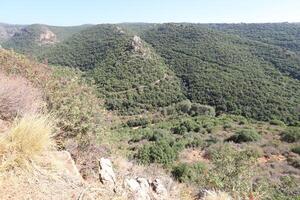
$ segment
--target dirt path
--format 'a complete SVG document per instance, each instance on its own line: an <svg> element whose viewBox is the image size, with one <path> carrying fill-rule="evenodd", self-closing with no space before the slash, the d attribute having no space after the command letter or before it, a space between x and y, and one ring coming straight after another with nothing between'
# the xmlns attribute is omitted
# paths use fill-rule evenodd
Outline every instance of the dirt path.
<svg viewBox="0 0 300 200"><path fill-rule="evenodd" d="M115 92L111 92L108 94L122 94L132 91L139 89L141 89L152 86L159 84L160 82L164 80L168 77L170 77L166 74L165 73L162 79L159 79L149 84L149 86L143 85L137 86L139 87L129 89L127 90Z"/></svg>

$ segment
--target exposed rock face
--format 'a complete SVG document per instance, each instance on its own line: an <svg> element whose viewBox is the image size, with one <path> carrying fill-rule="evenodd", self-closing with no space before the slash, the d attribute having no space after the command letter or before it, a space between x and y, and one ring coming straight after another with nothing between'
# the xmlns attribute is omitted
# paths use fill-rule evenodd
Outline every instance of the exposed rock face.
<svg viewBox="0 0 300 200"><path fill-rule="evenodd" d="M42 33L40 35L39 41L42 45L49 44L53 44L57 42L58 40L57 41L57 36L51 31L48 29L44 29Z"/></svg>
<svg viewBox="0 0 300 200"><path fill-rule="evenodd" d="M67 174L73 177L79 181L83 181L81 174L79 172L78 168L77 168L75 163L71 155L68 151L56 151L58 152L53 152L54 159L61 162L62 163Z"/></svg>
<svg viewBox="0 0 300 200"><path fill-rule="evenodd" d="M155 199L160 200L167 200L168 198L168 192L167 190L160 179L155 179L151 184L152 190L154 191L153 194Z"/></svg>
<svg viewBox="0 0 300 200"><path fill-rule="evenodd" d="M100 158L99 163L99 176L101 183L111 185L115 185L116 183L116 178L111 161L108 159L104 158Z"/></svg>
<svg viewBox="0 0 300 200"><path fill-rule="evenodd" d="M151 199L149 194L150 192L150 186L148 182L145 178L138 178L134 179L130 178L132 179L125 179L125 184L132 193L133 197L134 200L149 200Z"/></svg>
<svg viewBox="0 0 300 200"><path fill-rule="evenodd" d="M141 38L135 35L133 38L132 43L133 50L136 52L141 52L141 51L143 48L143 44Z"/></svg>
<svg viewBox="0 0 300 200"><path fill-rule="evenodd" d="M151 180L146 180L148 179L137 177L139 178L135 178L125 179L124 183L126 188L130 191L134 200L168 200L168 192L167 190L160 179L155 179L152 183Z"/></svg>

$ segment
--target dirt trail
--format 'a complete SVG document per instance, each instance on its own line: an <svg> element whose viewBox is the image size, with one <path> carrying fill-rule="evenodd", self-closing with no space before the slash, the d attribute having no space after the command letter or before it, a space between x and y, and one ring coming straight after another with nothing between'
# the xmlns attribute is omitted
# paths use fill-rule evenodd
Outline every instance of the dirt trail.
<svg viewBox="0 0 300 200"><path fill-rule="evenodd" d="M149 84L149 86L143 85L137 86L139 87L129 89L127 90L115 92L111 92L108 94L122 94L132 91L139 89L141 89L152 86L159 84L160 82L164 80L168 77L170 77L166 74L165 73L162 79L159 79Z"/></svg>

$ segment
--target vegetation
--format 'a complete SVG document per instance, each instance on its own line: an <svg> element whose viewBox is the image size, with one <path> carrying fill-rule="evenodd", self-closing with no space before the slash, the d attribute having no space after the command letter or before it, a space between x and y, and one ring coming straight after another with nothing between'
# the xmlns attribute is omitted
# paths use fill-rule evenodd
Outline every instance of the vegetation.
<svg viewBox="0 0 300 200"><path fill-rule="evenodd" d="M59 27L37 24L25 26L16 30L12 37L9 38L1 44L5 48L9 49L13 49L17 52L36 57L46 50L48 48L53 45L57 42L60 42L66 39L75 33L87 28L89 26L83 25L84 26L66 27ZM41 34L47 33L48 31L52 32L55 36L53 41L45 42L41 41Z"/></svg>
<svg viewBox="0 0 300 200"><path fill-rule="evenodd" d="M27 81L23 78L19 77L9 77L5 75L0 73L0 119L7 120L11 120L18 116L21 116L25 114L34 113L38 111L38 110L42 108L42 98L40 92L35 88Z"/></svg>
<svg viewBox="0 0 300 200"><path fill-rule="evenodd" d="M207 28L205 26L190 24L163 24L145 32L142 37L146 42L150 43L182 81L182 86L187 97L193 102L214 106L218 114L224 112L233 114L242 115L248 118L254 118L260 120L270 120L276 118L288 124L296 123L299 119L297 108L299 104L299 94L300 96L298 75L300 63L300 58L296 55L289 56L285 50L269 45L260 43L232 35L227 34Z"/></svg>
<svg viewBox="0 0 300 200"><path fill-rule="evenodd" d="M230 196L234 199L299 199L299 174L300 166L299 143L299 117L300 93L299 70L300 62L297 37L291 27L297 30L297 25L286 24L268 25L216 25L186 24L120 24L67 28L53 27L41 25L26 26L6 43L18 51L36 56L46 64L40 64L12 51L0 50L0 120L11 121L18 116L12 128L0 137L0 169L6 170L38 161L39 156L52 148L52 128L57 133L55 137L60 149L68 149L81 165L84 175L87 168L96 169L96 157L103 154L124 155L142 165L148 165L162 168L180 182L205 191L221 191L226 192L204 192L204 200L218 196ZM45 29L56 34L58 41L52 44L38 44L36 40ZM51 113L56 119L52 124L48 117L36 114L38 112ZM36 115L27 115L31 110ZM103 132L104 125L109 128Z"/></svg>
<svg viewBox="0 0 300 200"><path fill-rule="evenodd" d="M44 153L52 148L54 144L53 138L53 129L54 127L49 117L33 115L27 115L20 119L16 119L10 131L6 134L1 135L0 142L0 170L9 170L16 167L28 167L28 163L36 159Z"/></svg>
<svg viewBox="0 0 300 200"><path fill-rule="evenodd" d="M261 140L261 135L256 132L255 130L251 129L244 129L237 131L235 134L226 140L231 141L238 143L247 142L254 142L259 140L260 138Z"/></svg>
<svg viewBox="0 0 300 200"><path fill-rule="evenodd" d="M292 148L292 152L297 153L299 156L300 154L300 146L295 146L297 147Z"/></svg>
<svg viewBox="0 0 300 200"><path fill-rule="evenodd" d="M181 91L179 81L170 69L166 66L164 62L153 50L153 49L137 37L126 33L118 27L113 25L98 25L76 34L64 42L54 47L42 57L47 58L49 63L73 67L76 67L86 72L87 76L94 81L100 93L106 95L106 107L110 110L117 110L124 114L136 114L146 110L151 110L169 105L177 102L183 99L184 97Z"/></svg>
<svg viewBox="0 0 300 200"><path fill-rule="evenodd" d="M282 134L282 135L281 139L286 142L293 143L291 142L296 142L300 141L300 129L297 127L288 127Z"/></svg>
<svg viewBox="0 0 300 200"><path fill-rule="evenodd" d="M185 163L181 163L178 165L173 167L172 171L172 175L173 175L175 179L181 182L196 182L200 180L200 177L201 179L206 168L205 164L201 163L197 163L190 165L189 165Z"/></svg>
<svg viewBox="0 0 300 200"><path fill-rule="evenodd" d="M14 53L2 50L0 52L0 70L1 70L8 74L21 76L27 78L34 86L42 91L45 103L46 110L54 115L58 120L56 124L57 128L61 130L58 136L63 140L74 138L78 144L85 147L101 133L102 129L103 112L102 101L96 96L96 89L83 78L80 71L69 68L55 67L51 69L44 65L31 61L24 57ZM21 98L23 96L12 94L13 102L18 102L18 98L23 106L24 102ZM22 95L26 97L26 93L22 90ZM31 96L32 99L35 96Z"/></svg>

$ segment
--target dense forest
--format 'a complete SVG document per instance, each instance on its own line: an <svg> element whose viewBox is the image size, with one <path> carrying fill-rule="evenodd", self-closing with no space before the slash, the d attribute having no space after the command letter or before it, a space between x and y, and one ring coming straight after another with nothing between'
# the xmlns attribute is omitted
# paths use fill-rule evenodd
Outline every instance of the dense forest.
<svg viewBox="0 0 300 200"><path fill-rule="evenodd" d="M0 171L5 168L5 173L12 174L25 161L28 166L35 165L40 168L33 168L34 175L25 177L26 182L41 184L45 179L35 175L54 169L54 165L45 165L44 161L52 161L51 151L58 149L71 154L67 162L74 160L80 180L87 179L82 184L82 191L63 175L63 180L71 183L73 189L81 194L94 188L102 196L104 192L110 199L125 194L120 190L129 176L139 185L140 177L147 177L144 182L156 179L171 181L161 183L166 186L170 183L178 194L168 199L203 199L203 192L218 196L225 195L226 199L300 200L300 83L299 24L204 24L170 23L166 24L124 23L115 24L86 25L77 27L56 27L44 25L17 26L11 25L0 25L0 84L0 107L0 133L0 155ZM18 118L32 113L36 116L31 124L39 123L39 117L48 114L44 121L53 124L54 140L42 153L44 157L41 165L29 149L40 141L44 128L25 126L18 128ZM99 157L111 159L110 167L116 169L117 181L110 193L105 193L107 185L98 179ZM24 182L17 172L12 182L24 186ZM62 187L58 174L49 185ZM22 137L6 137L16 131ZM30 140L33 131L38 135ZM17 191L9 184L6 188ZM14 163L11 167L2 162ZM24 170L26 174L32 170ZM14 141L19 138L19 143Z"/></svg>
<svg viewBox="0 0 300 200"><path fill-rule="evenodd" d="M49 63L57 65L76 67L85 72L87 76L95 82L101 94L105 94L107 98L106 104L109 109L118 110L124 113L131 114L137 113L159 107L164 107L184 99L184 96L181 91L179 79L176 76L167 66L162 58L156 54L154 50L137 36L128 34L118 26L110 25L100 25L88 29L76 34L64 42L57 45L50 49L42 56L42 60L47 59Z"/></svg>
<svg viewBox="0 0 300 200"><path fill-rule="evenodd" d="M56 36L56 41L50 44L42 45L35 40L41 33L41 25L33 25L24 28L1 45L6 48L12 48L19 52L28 54L51 64L78 68L85 72L85 76L96 83L101 94L106 96L106 104L108 108L120 111L124 114L132 114L168 106L186 99L196 103L207 104L215 107L217 114L226 113L242 115L246 117L261 120L279 119L289 124L296 124L299 119L300 92L299 81L300 73L299 38L299 24L290 24L286 23L276 24L158 24L136 23L124 23L115 25L89 25L65 28L48 26L46 30L51 30Z"/></svg>
<svg viewBox="0 0 300 200"><path fill-rule="evenodd" d="M300 93L298 76L299 72L300 61L298 55L289 55L283 50L276 47L241 38L234 35L225 34L199 25L166 24L147 31L143 34L143 38L154 47L159 54L165 59L167 64L171 67L182 81L182 85L186 95L190 100L204 104L208 104L216 107L218 113L227 112L261 120L268 120L273 118L282 120L288 123L295 123L299 118L299 98Z"/></svg>

